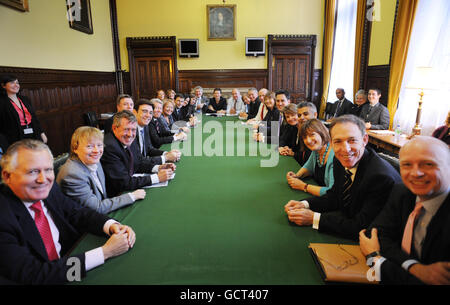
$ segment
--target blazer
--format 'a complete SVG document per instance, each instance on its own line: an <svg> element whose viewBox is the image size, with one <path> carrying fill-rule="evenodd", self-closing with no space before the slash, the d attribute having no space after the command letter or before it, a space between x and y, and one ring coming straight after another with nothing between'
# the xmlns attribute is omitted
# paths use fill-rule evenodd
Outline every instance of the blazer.
<svg viewBox="0 0 450 305"><path fill-rule="evenodd" d="M358 240L360 230L367 228L379 213L387 201L389 193L395 183L401 182L401 179L397 171L386 161L382 159L370 148L366 147L363 155L358 164L357 170L351 188L351 201L345 205L342 199L342 195L344 191L343 185L345 181L345 169L341 164L337 158L334 158L333 165L334 185L322 197L313 197L306 199L308 202L312 211L321 213L319 224L319 231L335 233L354 240Z"/></svg>
<svg viewBox="0 0 450 305"><path fill-rule="evenodd" d="M54 222L59 231L59 243L61 244L60 259L49 262L44 244L34 221L23 202L4 184L0 188L0 276L17 283L28 284L55 284L67 282L67 273L71 265L67 265L68 253L82 235L87 232L101 236L106 236L103 230L103 226L109 218L105 215L100 214L91 209L82 207L71 199L63 194L55 182L48 196L43 202L51 214ZM86 273L85 260L85 253L70 256L78 258L81 263L81 276L85 277Z"/></svg>
<svg viewBox="0 0 450 305"><path fill-rule="evenodd" d="M338 105L340 101L338 100L333 103L332 106L330 113L331 113L332 117L337 117L346 114L350 114L352 113L352 109L354 104L346 98L344 96L344 99L341 106L336 113L336 110Z"/></svg>
<svg viewBox="0 0 450 305"><path fill-rule="evenodd" d="M260 132L262 128L262 131L266 137L267 143L272 143L279 138L279 130L281 126L281 115L278 109L274 106L273 110L268 110L264 118L263 119L263 123L264 121L266 125L262 127L260 127ZM277 122L278 124L278 128L275 128L275 126L272 126L272 122Z"/></svg>
<svg viewBox="0 0 450 305"><path fill-rule="evenodd" d="M144 143L146 155L144 157L148 156L149 157L157 157L161 156L164 152L165 151L156 148L152 145L149 130L149 126L147 125L148 126L144 126L143 131L144 129ZM136 142L137 147L140 153L140 140L139 135L136 135L134 142ZM162 162L161 158L158 159L155 160L160 163L157 164L161 164ZM136 131L139 132L139 129Z"/></svg>
<svg viewBox="0 0 450 305"><path fill-rule="evenodd" d="M366 103L362 106L361 111L359 116L366 122L370 122L372 126L370 129L385 130L389 129L390 117L388 109L385 106L378 102L375 106L374 105L370 111L370 103Z"/></svg>
<svg viewBox="0 0 450 305"><path fill-rule="evenodd" d="M97 174L103 190L103 192L100 191L95 182L88 167L81 162L76 156L68 159L64 165L60 169L56 181L64 194L85 207L91 208L99 213L106 214L110 212L133 203L134 202L128 193L117 197L108 198L106 191L105 176L100 162L97 165Z"/></svg>
<svg viewBox="0 0 450 305"><path fill-rule="evenodd" d="M170 130L165 129L163 123L161 122L161 118L156 118L154 117L149 124L149 133L152 145L157 148L161 147L164 144L172 143L174 141L174 137Z"/></svg>
<svg viewBox="0 0 450 305"><path fill-rule="evenodd" d="M403 234L409 215L414 209L416 201L416 195L411 192L401 183L394 186L385 207L372 223L368 231L370 232L373 227L377 228L381 255L387 259L381 265L381 282L387 284L418 284L423 283L400 266L407 260L412 259L417 260L424 264L430 264L441 261L450 261L450 195L448 195L430 222L427 228L427 232L422 247L422 256L419 258L413 247L410 255L406 254L401 248Z"/></svg>
<svg viewBox="0 0 450 305"><path fill-rule="evenodd" d="M258 97L255 101L256 102L250 102L250 104L248 106L248 119L250 119L255 118L258 112L261 102Z"/></svg>
<svg viewBox="0 0 450 305"><path fill-rule="evenodd" d="M0 95L0 133L6 140L8 146L15 142L24 138L24 136L20 122L19 116L13 105L11 103L8 96L4 95ZM17 95L18 97L23 103L28 110L31 115L32 119L30 126L33 128L33 138L41 140L42 129L39 121L36 115L33 107L30 100L26 97L21 95Z"/></svg>
<svg viewBox="0 0 450 305"><path fill-rule="evenodd" d="M298 130L297 126L292 126L286 123L285 123L281 125L280 133L279 146L282 147L287 146L293 149L296 145L297 138L298 134Z"/></svg>
<svg viewBox="0 0 450 305"><path fill-rule="evenodd" d="M106 183L107 194L113 197L125 191L133 191L144 186L151 185L152 181L150 175L139 177L130 176L130 171L133 173L151 173L152 168L157 165L154 159L143 158L141 154L136 151L137 147L132 144L129 149L134 157L132 170L130 167L130 158L124 147L114 135L112 132L105 135L104 140L104 152L101 158L101 164L104 170Z"/></svg>
<svg viewBox="0 0 450 305"><path fill-rule="evenodd" d="M214 97L209 99L209 105L205 105L203 108L204 112L209 113L215 113L220 110L227 110L227 102L225 98L221 97L220 98L219 102L216 102L216 101ZM214 110L215 111L210 110L208 106L212 106Z"/></svg>

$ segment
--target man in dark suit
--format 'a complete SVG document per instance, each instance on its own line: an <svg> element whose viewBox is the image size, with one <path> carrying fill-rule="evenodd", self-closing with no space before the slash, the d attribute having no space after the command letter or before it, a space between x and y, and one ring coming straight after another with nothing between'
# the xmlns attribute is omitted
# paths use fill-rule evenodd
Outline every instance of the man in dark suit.
<svg viewBox="0 0 450 305"><path fill-rule="evenodd" d="M136 144L138 148L137 151L141 153L143 157L158 157L160 160L160 164L166 163L166 161L171 162L175 162L179 160L181 156L181 152L177 150L174 150L167 152L154 148L151 142L149 133L148 126L153 117L153 104L149 100L145 99L140 99L137 103L136 109L137 127L137 135L134 141L133 145Z"/></svg>
<svg viewBox="0 0 450 305"><path fill-rule="evenodd" d="M366 122L366 129L385 130L389 129L390 117L388 109L383 105L379 101L382 92L378 89L369 89L368 94L368 99L369 103L366 103L362 106L361 111L359 116Z"/></svg>
<svg viewBox="0 0 450 305"><path fill-rule="evenodd" d="M255 118L258 113L259 108L261 104L261 102L258 96L258 91L256 88L252 88L248 90L248 96L250 100L250 104L248 106L248 115L247 119L250 119L248 120Z"/></svg>
<svg viewBox="0 0 450 305"><path fill-rule="evenodd" d="M53 157L47 145L37 140L26 139L15 143L11 146L1 160L3 184L0 189L0 281L5 281L26 284L57 284L69 281L73 274L69 271L73 265L72 261L78 262L80 278L86 276L86 272L104 263L106 259L125 253L135 243L135 234L131 228L120 224L104 215L84 207L64 195L54 181ZM103 246L84 253L70 256L69 250L73 247L78 239L86 232L103 236L112 235Z"/></svg>
<svg viewBox="0 0 450 305"><path fill-rule="evenodd" d="M335 156L333 163L334 185L326 194L320 197L312 197L300 202L292 200L286 204L285 209L291 221L299 225L312 225L321 232L333 233L356 240L360 231L368 226L379 213L383 207L394 184L402 179L393 167L381 158L371 149L366 147L368 140L363 121L354 115L344 115L333 120L330 126L331 141Z"/></svg>
<svg viewBox="0 0 450 305"><path fill-rule="evenodd" d="M134 102L131 96L127 94L120 94L116 99L116 103L117 113L122 111L124 110L133 111L134 103ZM105 120L104 127L104 132L105 134L110 132L112 128L114 116L113 116Z"/></svg>
<svg viewBox="0 0 450 305"><path fill-rule="evenodd" d="M353 103L347 99L345 97L345 90L342 88L337 88L336 91L336 96L338 99L332 106L330 113L332 114L332 117L338 117L342 115L349 114L350 114L353 108Z"/></svg>
<svg viewBox="0 0 450 305"><path fill-rule="evenodd" d="M386 284L450 284L450 174L450 150L446 144L431 137L422 137L418 136L407 143L400 149L400 170L403 183L395 186L392 191L386 206L370 226L370 239L366 235L366 230L360 231L360 244L361 250L368 260L368 264L372 265L375 278Z"/></svg>
<svg viewBox="0 0 450 305"><path fill-rule="evenodd" d="M143 157L137 150L137 145L132 145L136 136L137 124L137 120L133 113L126 110L115 114L111 133L106 134L104 140L104 152L101 159L101 163L105 173L107 193L110 196L116 196L124 191L130 191L153 184L166 181L171 177L175 168L175 164L169 163L159 165L155 158L148 159ZM134 173L143 173L149 175L139 176L135 176Z"/></svg>

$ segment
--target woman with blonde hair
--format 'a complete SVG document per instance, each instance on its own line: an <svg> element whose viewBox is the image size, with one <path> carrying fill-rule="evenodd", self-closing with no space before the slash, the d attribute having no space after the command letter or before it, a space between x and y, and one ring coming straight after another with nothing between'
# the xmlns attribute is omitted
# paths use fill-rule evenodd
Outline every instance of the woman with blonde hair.
<svg viewBox="0 0 450 305"><path fill-rule="evenodd" d="M71 139L71 150L70 157L60 169L56 180L63 192L69 197L83 206L88 207L100 213L106 214L110 212L133 203L137 200L145 198L146 192L142 189L135 190L134 192L127 193L109 199L106 192L105 177L100 161L103 154L103 133L95 127L84 126L76 129Z"/></svg>

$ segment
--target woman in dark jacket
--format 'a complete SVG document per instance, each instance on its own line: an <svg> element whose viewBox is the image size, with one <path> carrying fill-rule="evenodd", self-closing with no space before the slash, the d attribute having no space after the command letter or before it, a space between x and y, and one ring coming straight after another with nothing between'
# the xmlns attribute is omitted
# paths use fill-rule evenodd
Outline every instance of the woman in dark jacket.
<svg viewBox="0 0 450 305"><path fill-rule="evenodd" d="M19 94L20 87L18 79L13 75L5 75L1 77L0 83L1 87L0 92L0 133L6 140L8 146L17 141L25 138L29 138L41 140L45 143L47 143L47 138L45 134L42 130L39 121L36 116L30 100L26 97Z"/></svg>

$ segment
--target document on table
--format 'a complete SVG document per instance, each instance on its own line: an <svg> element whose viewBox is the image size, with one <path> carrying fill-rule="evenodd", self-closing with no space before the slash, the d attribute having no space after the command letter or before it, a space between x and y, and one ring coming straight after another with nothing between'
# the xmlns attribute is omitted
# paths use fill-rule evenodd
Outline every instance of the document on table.
<svg viewBox="0 0 450 305"><path fill-rule="evenodd" d="M369 131L376 134L385 135L392 135L396 133L394 131L386 130L371 130Z"/></svg>

